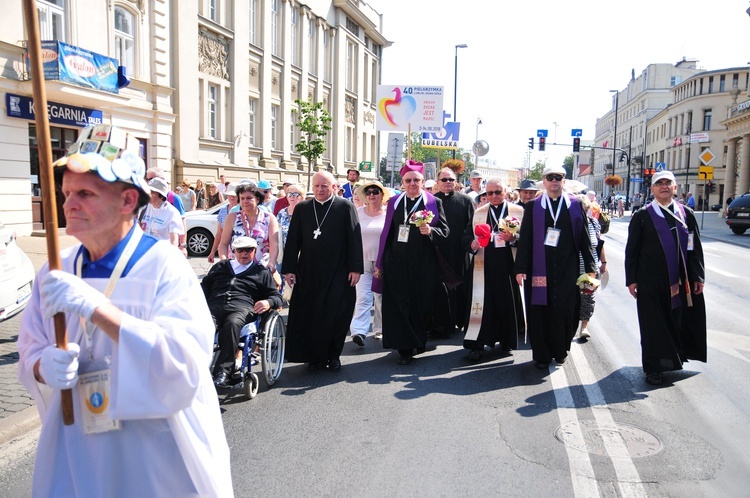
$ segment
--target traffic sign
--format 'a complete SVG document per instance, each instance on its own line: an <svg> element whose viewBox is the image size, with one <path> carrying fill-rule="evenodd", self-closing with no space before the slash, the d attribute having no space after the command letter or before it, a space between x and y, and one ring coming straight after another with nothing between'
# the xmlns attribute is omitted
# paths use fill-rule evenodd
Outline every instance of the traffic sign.
<svg viewBox="0 0 750 498"><path fill-rule="evenodd" d="M630 182L641 183L643 182L643 178L630 178Z"/></svg>
<svg viewBox="0 0 750 498"><path fill-rule="evenodd" d="M545 139L548 135L548 130L544 129L541 129L537 130L537 137L545 137Z"/></svg>
<svg viewBox="0 0 750 498"><path fill-rule="evenodd" d="M654 169L658 172L661 171L666 170L666 163L664 162L656 162L655 165Z"/></svg>
<svg viewBox="0 0 750 498"><path fill-rule="evenodd" d="M713 179L714 167L710 166L699 166L698 179L701 180L711 180Z"/></svg>
<svg viewBox="0 0 750 498"><path fill-rule="evenodd" d="M708 148L699 154L699 158L703 164L708 166L716 157L714 153Z"/></svg>
<svg viewBox="0 0 750 498"><path fill-rule="evenodd" d="M572 129L571 132L571 136L574 137L581 137L582 135L582 129Z"/></svg>

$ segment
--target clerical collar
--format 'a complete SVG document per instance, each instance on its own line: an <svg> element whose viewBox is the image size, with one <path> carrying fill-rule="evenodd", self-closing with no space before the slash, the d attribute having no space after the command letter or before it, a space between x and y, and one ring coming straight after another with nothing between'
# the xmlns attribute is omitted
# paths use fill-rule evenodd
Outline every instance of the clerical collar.
<svg viewBox="0 0 750 498"><path fill-rule="evenodd" d="M673 199L667 204L662 204L657 200L655 198L655 200L659 206L666 210L670 210L671 207L673 209L671 210L675 210L673 208L674 201Z"/></svg>
<svg viewBox="0 0 750 498"><path fill-rule="evenodd" d="M244 265L240 263L235 259L233 259L229 261L231 265L235 274L238 274L243 272L250 268L253 264L254 260L249 263L250 264Z"/></svg>
<svg viewBox="0 0 750 498"><path fill-rule="evenodd" d="M316 198L314 198L316 202L317 202L322 205L323 205L332 199L334 195L332 193L331 196L327 199L326 200L321 202Z"/></svg>

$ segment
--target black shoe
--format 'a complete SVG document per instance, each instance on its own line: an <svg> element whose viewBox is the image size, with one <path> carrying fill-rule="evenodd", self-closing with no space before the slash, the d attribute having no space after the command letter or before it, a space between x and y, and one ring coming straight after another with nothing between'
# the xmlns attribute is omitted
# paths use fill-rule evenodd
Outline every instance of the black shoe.
<svg viewBox="0 0 750 498"><path fill-rule="evenodd" d="M360 334L355 334L352 336L352 340L357 346L361 347L365 347L365 343L364 336Z"/></svg>
<svg viewBox="0 0 750 498"><path fill-rule="evenodd" d="M228 375L226 372L219 372L221 373L217 374L214 380L214 385L219 388L222 388L227 387Z"/></svg>
<svg viewBox="0 0 750 498"><path fill-rule="evenodd" d="M398 360L398 365L407 365L411 363L412 361L412 356L410 355L401 355Z"/></svg>
<svg viewBox="0 0 750 498"><path fill-rule="evenodd" d="M501 351L506 352L511 352L512 350L513 349L509 346L501 344L500 347Z"/></svg>
<svg viewBox="0 0 750 498"><path fill-rule="evenodd" d="M477 361L481 359L483 355L483 350L481 349L472 349L466 358L470 361Z"/></svg>
<svg viewBox="0 0 750 498"><path fill-rule="evenodd" d="M653 385L661 385L663 380L661 374L656 372L654 372L646 374L645 380L648 384Z"/></svg>
<svg viewBox="0 0 750 498"><path fill-rule="evenodd" d="M547 369L549 364L550 363L546 362L536 361L535 364L536 368L541 369Z"/></svg>
<svg viewBox="0 0 750 498"><path fill-rule="evenodd" d="M333 360L329 360L328 369L333 372L339 372L341 369L341 364L340 360L336 359L331 359Z"/></svg>
<svg viewBox="0 0 750 498"><path fill-rule="evenodd" d="M311 371L317 371L322 369L325 368L325 364L321 362L310 362L308 365L308 370Z"/></svg>
<svg viewBox="0 0 750 498"><path fill-rule="evenodd" d="M555 358L555 361L560 365L564 364L567 358L567 356L565 357L561 357Z"/></svg>

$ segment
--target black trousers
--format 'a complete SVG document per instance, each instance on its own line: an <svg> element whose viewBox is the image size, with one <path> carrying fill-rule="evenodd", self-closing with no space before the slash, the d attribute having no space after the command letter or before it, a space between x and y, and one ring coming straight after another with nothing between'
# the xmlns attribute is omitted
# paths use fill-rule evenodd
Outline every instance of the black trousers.
<svg viewBox="0 0 750 498"><path fill-rule="evenodd" d="M238 348L241 330L244 325L255 318L252 307L246 307L241 309L231 307L210 310L218 333L218 343L220 350L214 368L213 374L216 375L223 372L231 375L235 362L235 355Z"/></svg>

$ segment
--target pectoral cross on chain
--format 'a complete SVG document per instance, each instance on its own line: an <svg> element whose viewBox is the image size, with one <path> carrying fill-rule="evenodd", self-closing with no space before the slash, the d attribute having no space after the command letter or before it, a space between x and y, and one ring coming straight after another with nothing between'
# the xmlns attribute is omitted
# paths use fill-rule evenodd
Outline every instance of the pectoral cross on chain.
<svg viewBox="0 0 750 498"><path fill-rule="evenodd" d="M314 239L317 239L321 234L322 233L320 229L318 228L316 228L313 232L314 236Z"/></svg>

